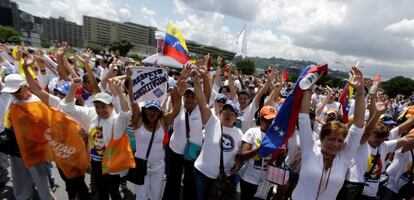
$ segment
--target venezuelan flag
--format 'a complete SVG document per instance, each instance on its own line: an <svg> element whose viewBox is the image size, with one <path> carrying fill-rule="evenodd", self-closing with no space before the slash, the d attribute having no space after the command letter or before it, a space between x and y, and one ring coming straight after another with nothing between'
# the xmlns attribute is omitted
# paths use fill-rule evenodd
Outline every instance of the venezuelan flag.
<svg viewBox="0 0 414 200"><path fill-rule="evenodd" d="M338 100L341 105L341 107L343 115L343 121L344 123L348 123L348 115L350 106L350 102L353 96L353 87L351 86L347 83L346 82L341 93Z"/></svg>
<svg viewBox="0 0 414 200"><path fill-rule="evenodd" d="M187 47L185 41L184 37L181 31L177 28L175 24L171 23L168 23L167 28L167 32L166 32L164 48L163 53L164 55L169 56L173 58L179 62L183 64L187 62L189 59L189 52Z"/></svg>
<svg viewBox="0 0 414 200"><path fill-rule="evenodd" d="M328 70L328 64L324 64L319 66L315 65L310 65L303 69L297 80L293 91L289 95L286 99L279 111L278 114L272 124L268 129L262 141L261 145L259 149L259 157L266 157L287 142L294 132L298 117L299 110L302 99L303 94L303 90L299 88L299 83L307 74L311 73L316 72L320 75L327 74Z"/></svg>

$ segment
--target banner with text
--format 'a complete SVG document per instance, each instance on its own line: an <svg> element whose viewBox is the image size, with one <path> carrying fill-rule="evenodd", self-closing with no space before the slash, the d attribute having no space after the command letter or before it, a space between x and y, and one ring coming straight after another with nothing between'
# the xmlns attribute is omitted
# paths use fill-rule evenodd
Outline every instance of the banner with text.
<svg viewBox="0 0 414 200"><path fill-rule="evenodd" d="M166 95L167 91L167 82L168 84L167 72L165 69L153 67L131 67L132 73L132 77L131 77L133 89L133 96L135 101L140 102L145 102L149 101L158 100L161 104L164 99Z"/></svg>

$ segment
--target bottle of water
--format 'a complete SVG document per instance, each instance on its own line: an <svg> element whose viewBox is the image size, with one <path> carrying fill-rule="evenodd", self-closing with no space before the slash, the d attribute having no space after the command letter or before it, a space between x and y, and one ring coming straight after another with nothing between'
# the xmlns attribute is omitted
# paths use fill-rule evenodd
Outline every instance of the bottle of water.
<svg viewBox="0 0 414 200"><path fill-rule="evenodd" d="M314 73L310 73L303 78L299 83L299 87L303 90L307 90L308 89L316 82L318 77L318 73L316 72L312 72Z"/></svg>

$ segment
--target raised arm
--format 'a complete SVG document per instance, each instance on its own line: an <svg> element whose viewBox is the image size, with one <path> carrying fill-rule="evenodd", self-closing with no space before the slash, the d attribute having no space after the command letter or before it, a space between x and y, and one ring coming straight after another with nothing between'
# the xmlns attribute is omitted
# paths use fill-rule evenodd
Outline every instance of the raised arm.
<svg viewBox="0 0 414 200"><path fill-rule="evenodd" d="M312 92L309 90L304 90L301 105L299 111L298 123L299 131L299 136L301 148L302 149L301 151L302 155L311 152L312 149L315 141L314 142L310 119L309 117L309 113L311 102L311 96Z"/></svg>
<svg viewBox="0 0 414 200"><path fill-rule="evenodd" d="M372 135L376 124L380 118L381 114L382 114L385 112L386 108L386 104L382 101L376 101L374 98L370 104L374 104L372 112L374 112L370 114L371 117L368 122L365 129L360 141L360 144L365 144L369 139Z"/></svg>
<svg viewBox="0 0 414 200"><path fill-rule="evenodd" d="M228 72L227 75L228 73L228 82L230 90L231 96L231 100L235 100L233 99L237 96L237 92L234 82L234 78L232 74Z"/></svg>
<svg viewBox="0 0 414 200"><path fill-rule="evenodd" d="M209 119L211 115L212 114L208 104L207 103L206 99L201 89L200 79L200 75L198 71L196 70L192 70L191 75L194 82L194 90L197 101L200 109L202 121L203 125L205 125Z"/></svg>
<svg viewBox="0 0 414 200"><path fill-rule="evenodd" d="M186 85L184 80L180 80L180 82L176 84L176 85L171 92L171 99L173 106L172 110L165 114L163 119L164 123L164 126L167 127L171 124L179 113L181 109L182 103L181 98L184 94L186 86L184 85Z"/></svg>
<svg viewBox="0 0 414 200"><path fill-rule="evenodd" d="M89 64L89 60L92 54L92 52L90 49L86 49L82 55L83 56L76 55L76 58L82 63L87 74L89 80L92 87L92 94L96 94L102 91L101 90L99 87L95 77L93 74L91 67Z"/></svg>
<svg viewBox="0 0 414 200"><path fill-rule="evenodd" d="M352 78L351 80L347 80L350 85L355 89L355 107L353 125L354 125L359 128L363 128L365 120L364 121L365 111L365 107L366 109L364 95L365 95L364 86L364 77L362 71L358 68L354 66L352 68L351 75L352 73Z"/></svg>
<svg viewBox="0 0 414 200"><path fill-rule="evenodd" d="M197 68L198 72L200 73L203 80L203 92L206 99L209 100L210 98L211 93L211 89L209 73L206 66L204 64L203 66L199 66L199 68Z"/></svg>
<svg viewBox="0 0 414 200"><path fill-rule="evenodd" d="M56 53L58 66L57 69L58 72L60 77L64 80L67 81L71 80L70 79L69 75L72 74L70 68L66 68L69 66L66 66L64 61L65 57L65 54L68 48L68 46L66 42L63 42L61 46L60 44Z"/></svg>
<svg viewBox="0 0 414 200"><path fill-rule="evenodd" d="M255 107L257 108L259 106L260 102L261 99L263 95L267 92L269 88L273 83L273 82L278 75L278 72L275 68L270 75L269 75L267 80L264 86L260 89L258 93L255 97L253 102L255 103Z"/></svg>
<svg viewBox="0 0 414 200"><path fill-rule="evenodd" d="M28 67L32 66L36 61L35 56L31 55L28 56L28 57L24 59L23 70L28 84L31 89L31 90L40 100L48 105L49 105L49 93L43 90L42 89L39 85L33 78L28 69Z"/></svg>
<svg viewBox="0 0 414 200"><path fill-rule="evenodd" d="M279 97L282 86L283 85L279 82L275 84L273 89L268 99L265 101L264 105L273 105L274 101L275 103L278 97Z"/></svg>
<svg viewBox="0 0 414 200"><path fill-rule="evenodd" d="M134 101L133 91L132 90L133 84L131 76L132 76L132 72L130 68L127 68L127 74L126 81L128 81L128 92L129 102L131 106L132 111L131 124L134 129L137 129L139 126L141 122L141 111L139 106L137 102Z"/></svg>
<svg viewBox="0 0 414 200"><path fill-rule="evenodd" d="M316 117L319 117L321 114L324 108L327 104L329 100L330 96L334 95L333 94L333 90L328 86L326 86L326 88L327 94L325 98L319 106L317 107L316 112Z"/></svg>
<svg viewBox="0 0 414 200"><path fill-rule="evenodd" d="M128 103L128 102L123 91L122 81L119 81L115 82L115 80L111 80L109 83L114 89L120 101L120 104L122 112L126 112L130 111L130 109Z"/></svg>

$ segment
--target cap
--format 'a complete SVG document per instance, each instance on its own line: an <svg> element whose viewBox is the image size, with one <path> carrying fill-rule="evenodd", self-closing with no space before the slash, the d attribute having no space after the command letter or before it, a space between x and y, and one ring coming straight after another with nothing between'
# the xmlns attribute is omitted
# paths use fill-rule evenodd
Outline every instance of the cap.
<svg viewBox="0 0 414 200"><path fill-rule="evenodd" d="M18 74L9 74L11 75L7 75L4 80L4 87L1 91L1 92L8 93L13 93L18 91L22 85L26 84L26 82L25 78Z"/></svg>
<svg viewBox="0 0 414 200"><path fill-rule="evenodd" d="M398 125L393 119L392 115L388 114L382 114L380 118L380 121L385 124L390 125Z"/></svg>
<svg viewBox="0 0 414 200"><path fill-rule="evenodd" d="M215 100L217 101L222 100L223 100L227 101L228 99L228 97L222 93L219 93L216 98Z"/></svg>
<svg viewBox="0 0 414 200"><path fill-rule="evenodd" d="M69 90L70 86L70 84L66 83L62 85L61 86L54 89L54 91L58 92L63 95L66 95Z"/></svg>
<svg viewBox="0 0 414 200"><path fill-rule="evenodd" d="M253 84L249 84L249 86L247 87L251 88L255 88L255 85Z"/></svg>
<svg viewBox="0 0 414 200"><path fill-rule="evenodd" d="M97 93L93 98L93 102L97 101L101 102L105 104L111 104L113 101L113 99L111 95L107 93L103 92L99 92L101 93Z"/></svg>
<svg viewBox="0 0 414 200"><path fill-rule="evenodd" d="M236 105L233 103L227 103L223 106L222 110L223 110L227 108L233 109L231 110L236 113L237 116L239 114L239 110L237 106L238 105Z"/></svg>
<svg viewBox="0 0 414 200"><path fill-rule="evenodd" d="M274 119L276 117L277 113L277 110L272 106L270 106L266 105L268 106L263 106L261 110L260 111L260 117L264 117L266 119Z"/></svg>
<svg viewBox="0 0 414 200"><path fill-rule="evenodd" d="M186 89L184 93L185 94L189 92L190 92L194 94L195 94L194 89L193 87L190 87Z"/></svg>
<svg viewBox="0 0 414 200"><path fill-rule="evenodd" d="M144 108L146 109L151 108L155 108L159 110L160 111L162 110L158 102L159 101L149 101L145 104Z"/></svg>
<svg viewBox="0 0 414 200"><path fill-rule="evenodd" d="M327 115L333 113L333 114L337 115L337 112L339 112L335 109L329 109L326 113Z"/></svg>

